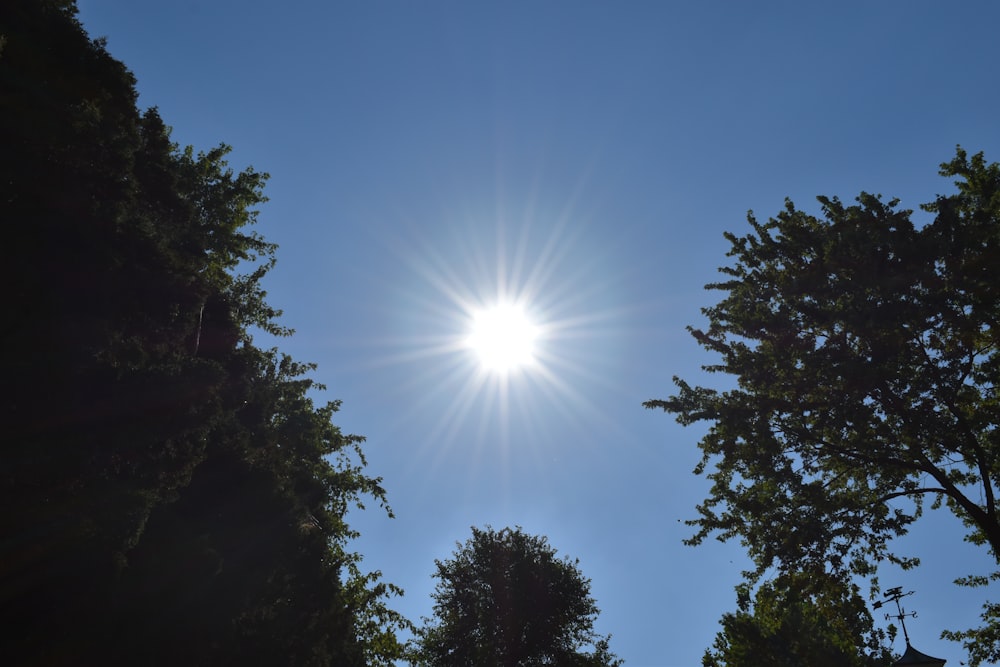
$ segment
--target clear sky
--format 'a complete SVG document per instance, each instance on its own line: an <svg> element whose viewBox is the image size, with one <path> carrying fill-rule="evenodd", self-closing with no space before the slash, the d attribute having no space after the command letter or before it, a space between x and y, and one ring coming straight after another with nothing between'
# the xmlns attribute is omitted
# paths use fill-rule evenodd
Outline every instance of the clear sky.
<svg viewBox="0 0 1000 667"><path fill-rule="evenodd" d="M630 665L698 665L723 613L732 610L744 560L738 544L681 545L707 482L692 474L700 431L641 407L642 401L671 394L673 374L701 383L722 381L698 370L707 358L685 331L718 296L703 289L726 261L724 230L743 232L748 208L765 218L779 211L786 195L811 212L820 193L851 200L861 189L899 198L910 209L952 189L936 170L960 145L999 161L1000 4L994 1L684 2L429 1L79 0L81 21L138 76L141 106L158 106L178 142L206 150L223 141L234 146L231 163L271 173L258 231L279 245L278 264L265 285L296 335L279 345L298 359L320 364L316 375L343 404L338 425L366 436L370 473L382 476L397 518L389 520L375 509L352 516L366 564L407 590L395 607L413 620L431 612L433 560L448 557L474 526L520 525L579 561L602 611L598 630L613 633L612 649ZM937 639L941 629L972 626L986 593L955 588L952 578L987 569L985 553L962 543L956 519L931 516L906 542L925 562L917 572L883 574L883 584L917 591L905 604L920 614L907 625L915 647L957 666L965 657L959 645ZM500 299L519 303L538 328L534 363L504 376L486 372L466 344L473 311Z"/></svg>

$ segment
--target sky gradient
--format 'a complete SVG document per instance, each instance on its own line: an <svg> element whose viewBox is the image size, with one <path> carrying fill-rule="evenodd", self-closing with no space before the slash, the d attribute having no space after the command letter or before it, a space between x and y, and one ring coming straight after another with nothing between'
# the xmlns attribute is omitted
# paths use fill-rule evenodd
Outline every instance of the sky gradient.
<svg viewBox="0 0 1000 667"><path fill-rule="evenodd" d="M448 557L473 526L519 526L547 537L558 552L578 559L602 611L597 627L628 665L696 665L736 600L733 590L746 563L738 544L681 545L708 483L694 474L700 427L684 428L640 403L672 394L671 376L717 386L726 379L703 375L699 366L712 361L685 331L719 295L703 290L727 261L723 231L745 232L748 208L762 218L778 213L786 197L817 213L816 194L851 200L862 190L897 198L913 209L952 188L936 171L958 145L1000 161L999 3L986 1L782 2L352 2L225 0L79 0L81 21L137 75L141 107L157 106L178 143L202 149L230 143L234 169L249 165L272 174L257 231L279 245L278 264L264 283L295 335L277 344L299 360L316 362L329 399L343 399L338 426L366 436L370 474L382 476L397 518L389 520L375 508L351 516L366 567L407 590L394 607L415 621L431 612L434 560ZM963 543L957 519L932 512L903 544L925 562L915 573L883 573L882 584L917 591L905 604L920 615L907 624L915 647L957 666L965 657L959 645L937 639L941 630L970 627L989 591L956 589L951 580L989 568L985 551ZM473 310L500 298L520 301L541 329L537 367L503 378L484 373L463 345Z"/></svg>

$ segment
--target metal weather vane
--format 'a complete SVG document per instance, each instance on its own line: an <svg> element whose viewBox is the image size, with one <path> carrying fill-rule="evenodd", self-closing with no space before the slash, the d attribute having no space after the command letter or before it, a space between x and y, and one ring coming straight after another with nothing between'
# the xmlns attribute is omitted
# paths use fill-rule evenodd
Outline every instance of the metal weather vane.
<svg viewBox="0 0 1000 667"><path fill-rule="evenodd" d="M900 604L900 599L907 596L912 595L914 591L903 593L901 587L895 587L887 590L884 595L888 599L884 601L876 601L873 605L873 609L879 609L885 604L889 602L895 602L897 609L897 614L885 613L885 619L888 620L894 618L899 620L902 627L906 644L909 646L910 642L905 623L905 617L917 618L916 612L906 612Z"/></svg>
<svg viewBox="0 0 1000 667"><path fill-rule="evenodd" d="M886 620L895 618L900 621L906 643L906 650L902 656L893 663L893 667L943 667L946 661L940 658L936 658L922 653L911 646L905 623L905 618L916 618L916 612L907 612L900 603L901 599L913 594L913 591L903 592L901 587L887 589L884 595L885 601L876 601L873 605L873 609L879 609L889 602L895 602L897 614L885 613Z"/></svg>

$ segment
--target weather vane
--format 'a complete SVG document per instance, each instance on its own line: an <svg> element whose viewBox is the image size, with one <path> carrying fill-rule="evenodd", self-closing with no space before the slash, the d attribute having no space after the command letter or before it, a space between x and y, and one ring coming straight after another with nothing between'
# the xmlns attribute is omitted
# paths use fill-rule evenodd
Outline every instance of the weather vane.
<svg viewBox="0 0 1000 667"><path fill-rule="evenodd" d="M901 598L914 594L914 591L902 592L902 587L895 587L887 590L884 594L886 600L874 602L873 609L879 609L889 602L896 602L897 614L885 613L885 620L894 618L900 621L906 643L906 651L897 661L893 663L893 667L911 666L944 667L946 660L929 656L918 651L911 646L905 623L905 617L916 618L916 612L907 612L900 603Z"/></svg>
<svg viewBox="0 0 1000 667"><path fill-rule="evenodd" d="M873 605L873 609L879 609L888 602L895 602L897 609L897 614L885 613L885 620L895 618L899 620L903 630L905 640L908 646L910 642L905 624L905 618L908 617L916 618L916 612L906 612L900 604L900 599L907 596L912 595L914 591L903 593L901 587L895 587L887 590L884 595L888 599L884 601L876 601Z"/></svg>

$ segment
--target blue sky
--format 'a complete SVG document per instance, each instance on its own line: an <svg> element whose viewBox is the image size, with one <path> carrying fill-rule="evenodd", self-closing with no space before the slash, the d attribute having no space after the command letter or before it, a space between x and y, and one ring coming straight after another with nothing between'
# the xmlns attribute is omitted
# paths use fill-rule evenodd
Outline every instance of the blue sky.
<svg viewBox="0 0 1000 667"><path fill-rule="evenodd" d="M366 436L370 473L382 476L397 518L389 521L375 509L353 516L366 566L407 589L395 607L414 620L431 612L433 559L447 557L474 525L521 525L579 561L602 611L598 626L628 665L697 665L724 612L732 610L744 560L738 545L707 544L694 550L680 543L708 485L692 474L700 431L641 408L642 401L672 393L671 376L709 383L698 368L709 361L685 331L718 296L703 290L726 261L724 230L743 232L748 208L764 218L779 211L786 196L812 211L819 193L851 199L862 189L896 198L912 209L951 188L936 170L960 145L1000 161L997 118L1000 4L985 1L777 2L401 2L79 0L84 26L137 74L142 106L157 106L179 142L203 149L231 143L233 167L253 166L271 174L258 231L281 248L266 287L296 335L279 345L298 359L320 364L316 376L343 405L337 424ZM905 543L925 560L918 572L883 575L883 584L917 590L906 602L920 613L908 626L916 647L956 665L965 657L958 645L936 639L941 629L973 625L985 593L956 589L950 580L988 567L984 554L961 542L958 522L944 514L928 519ZM484 374L463 345L471 309L500 297L520 300L542 329L537 366L502 379Z"/></svg>

